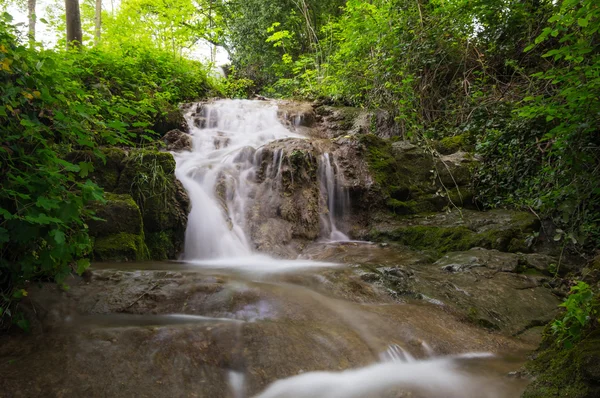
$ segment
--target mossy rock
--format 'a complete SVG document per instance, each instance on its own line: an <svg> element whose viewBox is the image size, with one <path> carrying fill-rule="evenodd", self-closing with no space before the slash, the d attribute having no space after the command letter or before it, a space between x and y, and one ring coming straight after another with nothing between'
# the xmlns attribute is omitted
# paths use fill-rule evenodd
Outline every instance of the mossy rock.
<svg viewBox="0 0 600 398"><path fill-rule="evenodd" d="M96 237L103 237L119 233L124 233L138 235L142 233L143 229L142 219L140 210L138 206L131 196L127 194L121 194L105 193L106 203L102 204L98 203L94 205L95 216L106 221L94 220L88 220L87 223L89 227L90 235Z"/></svg>
<svg viewBox="0 0 600 398"><path fill-rule="evenodd" d="M147 250L144 241L143 234L134 234L122 232L107 236L101 237L95 239L93 252L95 261L137 261L147 259Z"/></svg>
<svg viewBox="0 0 600 398"><path fill-rule="evenodd" d="M460 150L469 151L473 151L474 149L473 145L469 143L468 137L465 134L455 135L456 136L445 137L439 141L435 143L434 147L440 154L447 155L452 154Z"/></svg>
<svg viewBox="0 0 600 398"><path fill-rule="evenodd" d="M158 137L162 137L168 132L175 129L180 130L186 132L189 128L182 112L179 108L171 105L169 109L168 109L158 116L152 130L158 134Z"/></svg>
<svg viewBox="0 0 600 398"><path fill-rule="evenodd" d="M539 353L533 361L529 362L526 366L537 378L529 385L523 394L522 398L548 398L552 397L587 398L600 397L600 329L594 330L580 342L570 349L560 346L554 343Z"/></svg>
<svg viewBox="0 0 600 398"><path fill-rule="evenodd" d="M141 211L145 235L149 237L146 243L151 248L151 258L155 258L152 253L161 253L157 259L164 259L163 249L154 249L160 241L159 247L164 247L163 239L158 240L150 237L156 237L158 233L163 232L171 238L173 247L166 251L170 259L175 259L183 247L189 204L189 200L183 187L174 174L176 165L172 154L156 150L142 149L132 150L125 162L117 188L117 192L130 194L138 205Z"/></svg>
<svg viewBox="0 0 600 398"><path fill-rule="evenodd" d="M167 231L164 231L146 234L145 241L150 258L154 260L160 260L175 259L179 254L181 246L176 243L182 238L180 237L174 236L174 232L171 230Z"/></svg>
<svg viewBox="0 0 600 398"><path fill-rule="evenodd" d="M466 227L463 226L453 227L422 226L421 225L401 227L388 232L372 231L369 236L369 240L379 241L384 240L389 240L397 242L417 250L433 252L437 258L450 251L464 251L474 247L473 242L475 233Z"/></svg>
<svg viewBox="0 0 600 398"><path fill-rule="evenodd" d="M435 159L432 154L415 144L405 141L395 141L383 139L372 134L359 136L359 142L363 145L366 159L370 173L383 198L383 202L388 210L400 215L406 215L441 211L451 206L468 207L473 205L473 192L471 187L472 173L474 161L465 156L454 155Z"/></svg>
<svg viewBox="0 0 600 398"><path fill-rule="evenodd" d="M392 221L391 225L374 226L364 238L374 241L394 241L418 250L426 251L437 257L451 251L463 251L475 247L479 247L507 252L530 252L531 248L527 245L527 237L539 228L539 220L534 216L528 213L502 210L496 210L488 212L481 212L463 209L461 212L455 211L447 214L439 213L425 216L421 215L410 217L405 217Z"/></svg>

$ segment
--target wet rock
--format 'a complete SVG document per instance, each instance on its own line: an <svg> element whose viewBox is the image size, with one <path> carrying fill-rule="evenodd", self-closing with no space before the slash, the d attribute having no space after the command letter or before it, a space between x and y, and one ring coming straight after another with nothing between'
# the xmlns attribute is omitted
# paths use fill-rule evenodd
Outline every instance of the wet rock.
<svg viewBox="0 0 600 398"><path fill-rule="evenodd" d="M474 247L479 247L510 252L530 252L531 248L528 243L528 237L539 229L539 220L529 213L505 210L495 210L484 212L463 209L462 211L456 211L448 213L440 213L427 216L414 216L405 219L392 221L388 220L373 226L362 238L375 241L395 241L416 249L427 251L438 256L451 251L464 251Z"/></svg>
<svg viewBox="0 0 600 398"><path fill-rule="evenodd" d="M166 144L166 149L169 151L174 151L191 150L193 144L192 139L190 135L180 130L175 129L170 131L162 137L162 141Z"/></svg>
<svg viewBox="0 0 600 398"><path fill-rule="evenodd" d="M282 247L289 245L292 240L311 241L319 237L320 231L320 204L321 198L317 178L318 161L316 148L308 140L292 139L287 139L270 143L260 149L256 156L260 162L257 173L256 179L259 184L253 194L254 204L248 216L252 241L259 247L280 254L289 252Z"/></svg>
<svg viewBox="0 0 600 398"><path fill-rule="evenodd" d="M316 121L316 115L312 105L308 102L280 101L277 103L278 107L278 116L285 122L283 123L291 128L302 127L312 127Z"/></svg>
<svg viewBox="0 0 600 398"><path fill-rule="evenodd" d="M503 253L496 250L488 250L480 248L474 248L465 252L457 252L449 253L434 263L436 265L449 272L463 272L478 267L484 267L494 271L505 272L517 272L519 265L519 256L512 253Z"/></svg>

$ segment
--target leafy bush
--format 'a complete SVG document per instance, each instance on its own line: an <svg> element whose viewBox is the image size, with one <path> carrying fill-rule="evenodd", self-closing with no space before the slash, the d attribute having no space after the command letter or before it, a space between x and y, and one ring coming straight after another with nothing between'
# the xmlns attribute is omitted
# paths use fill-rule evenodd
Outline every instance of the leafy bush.
<svg viewBox="0 0 600 398"><path fill-rule="evenodd" d="M91 216L85 205L95 200L102 200L102 191L85 177L93 168L89 162L69 163L60 156L75 147L96 148L94 111L81 84L70 79L64 71L66 66L62 59L49 52L36 53L20 45L11 34L10 18L5 14L0 24L0 123L2 127L0 139L0 291L0 324L12 316L11 302L27 294L26 290L13 288L35 279L53 279L61 283L73 269L80 273L90 264L84 257L90 252L90 243L84 218ZM27 327L21 318L21 327Z"/></svg>
<svg viewBox="0 0 600 398"><path fill-rule="evenodd" d="M53 280L62 284L71 271L82 272L90 265L87 257L92 249L85 220L94 217L89 205L95 201L103 201L103 191L86 177L93 171L93 159L74 163L67 161L69 152L84 149L103 161L105 155L97 148L105 144L132 146L155 138L159 135L154 126L172 115L179 102L204 98L213 87L205 68L198 62L178 59L169 54L151 48L119 47L112 52L103 50L37 51L23 46L15 37L10 15L4 14L0 20L0 327L6 326L11 320L26 329L27 323L14 311L15 303L26 295L28 282L39 280Z"/></svg>
<svg viewBox="0 0 600 398"><path fill-rule="evenodd" d="M582 333L593 320L597 313L593 305L594 294L589 285L584 282L579 282L572 287L569 296L561 305L566 310L562 318L556 320L552 323L551 327L558 344L563 344L567 348L571 347L583 337Z"/></svg>

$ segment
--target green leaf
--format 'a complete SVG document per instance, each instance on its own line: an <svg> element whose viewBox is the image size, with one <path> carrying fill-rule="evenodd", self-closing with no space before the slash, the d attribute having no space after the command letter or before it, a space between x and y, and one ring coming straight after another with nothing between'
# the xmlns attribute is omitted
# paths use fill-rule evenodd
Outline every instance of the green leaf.
<svg viewBox="0 0 600 398"><path fill-rule="evenodd" d="M577 21L578 25L581 27L587 27L589 22L587 18L579 18Z"/></svg>
<svg viewBox="0 0 600 398"><path fill-rule="evenodd" d="M37 198L36 205L38 207L40 207L46 210L56 209L59 208L59 201L54 199L50 199L46 197L42 196L41 196Z"/></svg>
<svg viewBox="0 0 600 398"><path fill-rule="evenodd" d="M80 170L79 166L73 164L65 160L56 158L55 161L58 164L64 167L66 171L75 172L79 172Z"/></svg>
<svg viewBox="0 0 600 398"><path fill-rule="evenodd" d="M94 167L92 163L90 162L80 162L78 165L80 169L80 174L79 172L80 177L84 178L88 176L89 173L94 171Z"/></svg>
<svg viewBox="0 0 600 398"><path fill-rule="evenodd" d="M63 224L62 220L61 220L57 218L48 216L47 214L41 213L35 216L28 216L24 217L25 220L31 223L38 224L47 225L52 223Z"/></svg>
<svg viewBox="0 0 600 398"><path fill-rule="evenodd" d="M90 262L89 259L85 258L81 259L80 258L77 262L77 269L76 271L78 275L82 275L85 270L90 266Z"/></svg>
<svg viewBox="0 0 600 398"><path fill-rule="evenodd" d="M55 229L51 231L50 232L50 236L53 236L57 244L61 245L64 244L65 240L65 234L61 230Z"/></svg>

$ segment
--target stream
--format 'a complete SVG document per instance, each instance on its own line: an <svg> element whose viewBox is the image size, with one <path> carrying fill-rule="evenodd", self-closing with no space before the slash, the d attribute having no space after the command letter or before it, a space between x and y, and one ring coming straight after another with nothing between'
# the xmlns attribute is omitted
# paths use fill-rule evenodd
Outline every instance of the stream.
<svg viewBox="0 0 600 398"><path fill-rule="evenodd" d="M2 396L113 397L330 397L517 398L529 382L517 373L535 345L535 340L519 339L469 323L450 306L429 296L399 297L387 286L371 282L364 274L364 266L404 264L414 278L427 279L427 270L419 254L403 248L351 240L343 219L350 210L348 193L339 179L337 160L325 149L317 157L319 231L313 242L272 256L256 250L257 233L280 233L279 224L262 223L260 232L252 222L267 209L281 207L283 185L292 183L282 150L267 144L289 140L310 140L293 126L283 123L276 104L268 101L222 100L186 108L186 116L193 138L193 150L175 153L177 178L182 182L191 200L184 252L179 262L95 263L83 278L70 278L66 294L47 284L30 288L39 305L32 308L42 319L31 335L12 334L0 343Z"/></svg>

